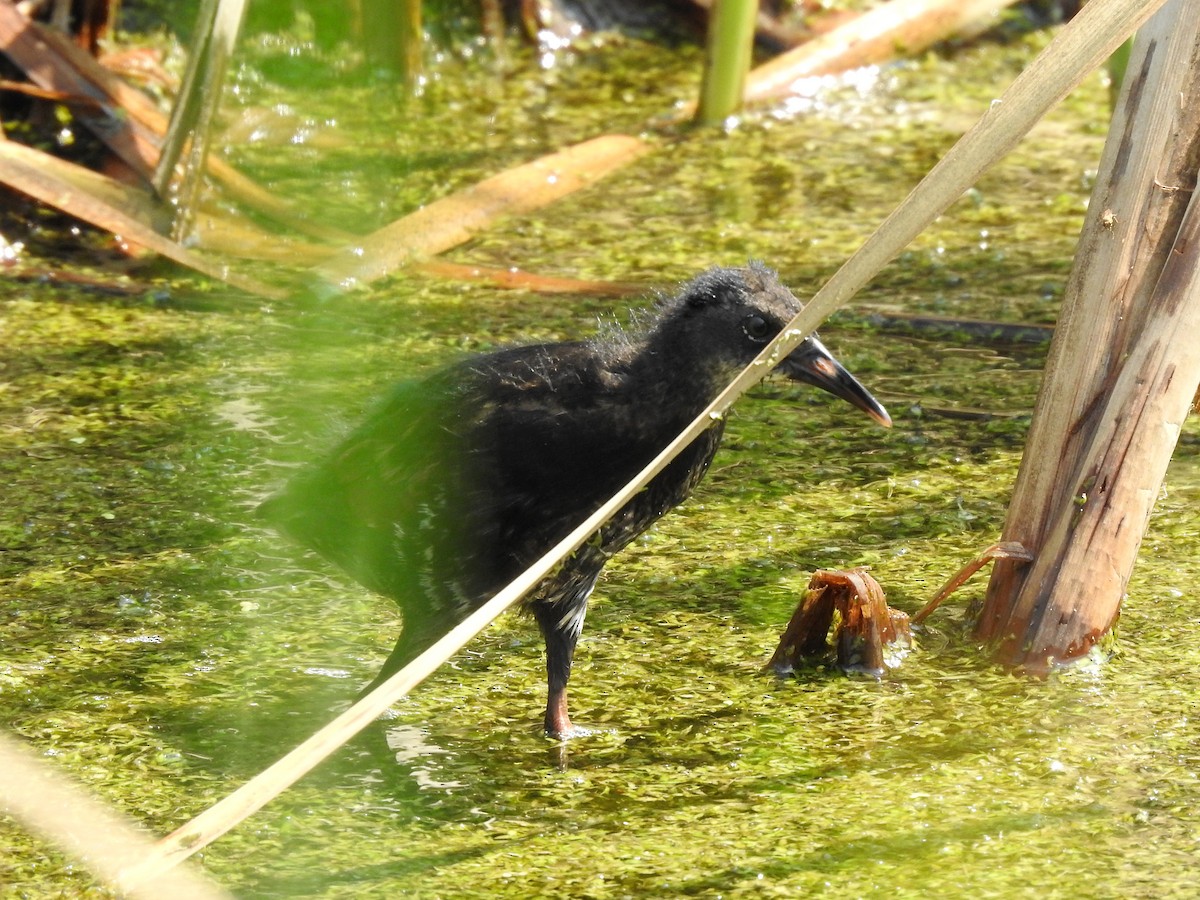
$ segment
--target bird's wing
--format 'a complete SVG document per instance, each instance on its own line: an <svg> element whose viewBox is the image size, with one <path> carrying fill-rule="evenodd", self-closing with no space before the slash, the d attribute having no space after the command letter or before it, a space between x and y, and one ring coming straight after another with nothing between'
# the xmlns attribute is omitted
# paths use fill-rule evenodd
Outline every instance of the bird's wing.
<svg viewBox="0 0 1200 900"><path fill-rule="evenodd" d="M390 540L397 524L413 519L421 508L436 505L439 493L451 477L445 470L457 455L447 450L458 441L453 431L454 416L446 417L443 410L454 405L444 382L436 378L420 382L407 382L396 386L353 432L343 439L325 459L302 471L260 508L264 516L305 544L345 565L343 547L371 539L377 531L380 541Z"/></svg>
<svg viewBox="0 0 1200 900"><path fill-rule="evenodd" d="M443 372L428 379L398 384L318 469L324 472L325 489L340 497L350 515L368 526L386 528L418 511L420 506L438 503L443 489L457 477L464 429L471 418L463 412L458 386Z"/></svg>

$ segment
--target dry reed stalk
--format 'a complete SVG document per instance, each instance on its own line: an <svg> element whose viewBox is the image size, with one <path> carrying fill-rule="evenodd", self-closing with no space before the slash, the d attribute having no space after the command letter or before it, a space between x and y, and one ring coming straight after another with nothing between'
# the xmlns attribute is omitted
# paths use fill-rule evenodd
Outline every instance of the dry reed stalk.
<svg viewBox="0 0 1200 900"><path fill-rule="evenodd" d="M1200 0L1172 0L1138 35L1101 164L1004 531L1004 540L1019 542L1037 556L1029 567L1003 560L996 563L975 635L996 643L1000 662L1042 674L1056 663L1084 655L1114 623L1151 510L1200 377L1200 206L1195 192L1200 154Z"/></svg>

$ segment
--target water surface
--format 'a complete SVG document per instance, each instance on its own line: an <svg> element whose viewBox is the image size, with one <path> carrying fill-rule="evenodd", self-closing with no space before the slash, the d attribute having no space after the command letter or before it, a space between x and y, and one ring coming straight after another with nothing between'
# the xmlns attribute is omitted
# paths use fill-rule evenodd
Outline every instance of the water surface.
<svg viewBox="0 0 1200 900"><path fill-rule="evenodd" d="M938 612L903 666L880 683L819 668L782 680L760 671L814 568L869 565L896 607L917 610L957 566L998 537L1046 347L873 329L862 316L875 308L1026 323L1053 322L1104 133L1106 89L1097 75L867 289L852 312L823 328L824 341L889 407L897 426L887 433L832 398L780 381L758 387L731 414L725 446L697 495L609 565L598 588L572 676L573 716L597 731L564 747L541 736L542 645L531 622L508 615L330 762L201 855L204 868L240 897L528 896L1191 897L1197 890L1200 725L1196 715L1197 431L1188 428L1150 529L1110 658L1034 682L992 668L965 629L980 580ZM396 610L254 522L252 505L336 439L391 381L504 342L585 335L624 310L619 300L513 293L408 274L319 306L249 301L218 288L170 282L158 295L124 300L50 285L4 286L0 458L7 498L0 520L0 723L153 832L166 833L234 789L329 720L374 672L400 628ZM988 44L925 58L710 133L650 134L659 147L642 162L544 212L508 222L449 255L452 260L669 288L707 266L764 258L803 296L821 283L1046 40L1037 36L1012 46ZM248 48L226 109L285 109L292 121L228 151L240 166L323 221L361 232L499 169L607 130L637 131L694 87L697 54L617 42L590 56L560 55L549 68L517 52L502 72L477 47L439 60L423 99L400 107L390 87L322 81L303 91L278 74L268 45ZM93 894L83 871L5 823L0 881L25 897Z"/></svg>

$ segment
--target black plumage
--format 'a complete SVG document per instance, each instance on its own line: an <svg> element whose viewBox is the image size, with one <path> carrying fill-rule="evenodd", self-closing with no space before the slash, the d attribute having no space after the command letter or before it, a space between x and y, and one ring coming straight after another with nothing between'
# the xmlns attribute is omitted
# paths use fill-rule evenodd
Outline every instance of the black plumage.
<svg viewBox="0 0 1200 900"><path fill-rule="evenodd" d="M264 515L281 529L335 563L367 587L394 599L403 610L403 633L372 686L395 672L516 576L593 512L673 439L800 309L800 304L767 267L753 263L746 268L709 270L665 300L640 325L587 340L513 347L465 359L421 381L402 384L322 461L301 473L261 507ZM548 696L544 727L554 735L570 734L566 686L589 595L605 562L661 516L688 497L708 469L724 430L719 419L525 599L540 627L547 646ZM891 424L883 407L811 337L781 363L778 370L850 401L883 424Z"/></svg>

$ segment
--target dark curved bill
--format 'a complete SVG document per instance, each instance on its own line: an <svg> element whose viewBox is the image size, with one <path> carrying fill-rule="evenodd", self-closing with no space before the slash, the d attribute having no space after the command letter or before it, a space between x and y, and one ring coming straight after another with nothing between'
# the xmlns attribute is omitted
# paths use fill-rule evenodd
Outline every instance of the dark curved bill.
<svg viewBox="0 0 1200 900"><path fill-rule="evenodd" d="M817 338L809 337L794 351L779 364L778 370L792 379L813 385L850 403L864 412L884 427L890 427L892 422L886 410L854 376L837 361Z"/></svg>

